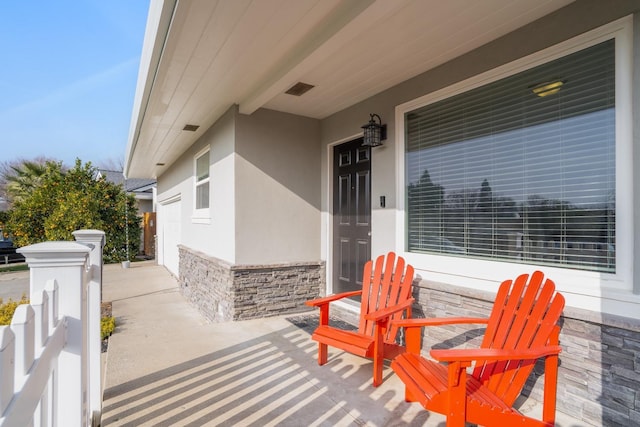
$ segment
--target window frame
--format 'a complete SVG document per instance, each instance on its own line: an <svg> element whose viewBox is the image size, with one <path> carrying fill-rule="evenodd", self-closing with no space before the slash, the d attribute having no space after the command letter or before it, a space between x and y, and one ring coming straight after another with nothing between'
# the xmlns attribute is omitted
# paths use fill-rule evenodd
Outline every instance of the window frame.
<svg viewBox="0 0 640 427"><path fill-rule="evenodd" d="M192 222L197 223L210 223L211 190L211 168L210 147L208 146L195 154L193 158L193 211ZM205 184L209 184L209 204L207 208L197 208L197 190L199 186ZM209 173L207 177L199 181L197 173L197 164L199 159L205 155L209 155L209 159L208 163L209 169Z"/></svg>
<svg viewBox="0 0 640 427"><path fill-rule="evenodd" d="M583 296L600 297L605 290L618 294L628 294L633 291L633 235L627 230L633 230L633 198L623 196L633 191L632 136L633 127L632 102L633 20L628 16L530 55L397 106L395 110L398 208L396 216L396 252L404 254L405 258L419 271L424 271L429 280L494 291L494 283L519 274L539 269L551 276L562 289ZM442 254L427 254L408 252L406 215L405 136L405 114L411 111L546 63L610 39L615 39L615 62L616 102L615 106L616 158L616 273L606 273L543 265L528 264L506 261L453 257ZM595 299L583 301L586 308L597 309ZM459 268L464 261L464 269Z"/></svg>

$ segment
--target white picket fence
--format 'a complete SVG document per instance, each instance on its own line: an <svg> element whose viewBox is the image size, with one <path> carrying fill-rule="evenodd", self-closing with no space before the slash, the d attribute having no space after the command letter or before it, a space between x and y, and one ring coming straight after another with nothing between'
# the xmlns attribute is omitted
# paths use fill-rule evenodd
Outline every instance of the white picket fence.
<svg viewBox="0 0 640 427"><path fill-rule="evenodd" d="M100 310L102 279L102 251L105 240L104 232L97 230L80 230L73 233L77 242L44 242L19 249L30 268L30 304L18 306L10 326L0 326L0 426L39 426L66 427L99 425L102 407L100 318Z"/></svg>

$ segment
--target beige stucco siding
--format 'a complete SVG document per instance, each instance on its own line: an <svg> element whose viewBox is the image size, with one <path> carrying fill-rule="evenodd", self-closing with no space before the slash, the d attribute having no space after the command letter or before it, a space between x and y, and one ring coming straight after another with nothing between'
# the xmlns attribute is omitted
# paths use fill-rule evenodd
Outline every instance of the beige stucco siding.
<svg viewBox="0 0 640 427"><path fill-rule="evenodd" d="M404 251L401 237L404 231L399 220L404 214L400 207L405 196L399 164L404 162L403 155L397 149L399 142L396 127L401 118L396 117L396 107L490 71L549 48L629 15L638 9L638 1L603 2L586 0L574 3L475 50L457 58L331 116L321 121L322 155L322 211L323 259L328 261L327 271L331 272L331 228L330 223L331 201L331 146L348 140L361 134L360 126L367 121L370 113L377 113L388 126L388 138L384 146L372 149L372 254L382 253L388 250ZM635 295L625 298L636 300L640 290L640 230L640 188L640 173L637 167L633 169L634 177L623 182L627 197L632 198L635 207L632 211L633 232L626 227L618 233L634 233L633 251L625 250L621 257L633 256L633 262L625 261L619 264L633 269L631 283L624 282L625 292L633 288ZM633 108L640 105L639 74L637 70L640 63L640 16L637 12L634 16L634 35L633 56L635 65L632 104ZM640 123L637 119L637 108L634 108L633 130L634 164L640 163ZM600 301L598 310L615 312L618 303L593 298L583 305L590 309ZM429 261L415 267L425 270L439 268ZM386 208L380 208L379 198L386 195ZM577 294L575 301L577 305L583 304ZM620 162L629 160L624 156Z"/></svg>
<svg viewBox="0 0 640 427"><path fill-rule="evenodd" d="M234 145L236 108L233 107L213 126L204 133L173 165L169 165L168 170L158 178L158 203L178 197L181 201L181 243L193 249L232 263L235 262L235 245L234 232L235 226L234 165ZM206 148L210 148L210 210L209 217L205 219L194 219L194 156Z"/></svg>
<svg viewBox="0 0 640 427"><path fill-rule="evenodd" d="M182 203L182 222L181 243L189 248L234 264L269 264L320 260L320 176L319 121L268 110L260 110L250 116L239 114L235 105L172 165L158 180L158 203L179 197ZM210 151L210 210L208 218L194 218L194 157L208 147Z"/></svg>
<svg viewBox="0 0 640 427"><path fill-rule="evenodd" d="M269 110L259 110L251 116L238 114L236 126L235 192L236 196L236 264L263 264L304 261L316 261L320 259L320 174L319 121Z"/></svg>

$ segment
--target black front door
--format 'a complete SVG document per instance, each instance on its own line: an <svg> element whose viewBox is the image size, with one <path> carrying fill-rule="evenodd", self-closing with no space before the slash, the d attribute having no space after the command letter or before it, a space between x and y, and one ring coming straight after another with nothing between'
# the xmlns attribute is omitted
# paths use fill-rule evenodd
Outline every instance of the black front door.
<svg viewBox="0 0 640 427"><path fill-rule="evenodd" d="M363 266L371 257L371 176L370 147L362 147L362 138L334 147L333 174L333 285L332 293L336 293L361 289Z"/></svg>

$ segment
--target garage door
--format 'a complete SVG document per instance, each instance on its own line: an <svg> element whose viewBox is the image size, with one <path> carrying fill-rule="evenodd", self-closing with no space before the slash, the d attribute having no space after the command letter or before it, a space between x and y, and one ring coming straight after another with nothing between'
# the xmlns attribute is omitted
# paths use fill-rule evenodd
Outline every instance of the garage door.
<svg viewBox="0 0 640 427"><path fill-rule="evenodd" d="M179 199L171 202L159 205L157 218L158 234L158 263L164 266L177 277L179 276L179 261L178 244L180 243L181 203Z"/></svg>

